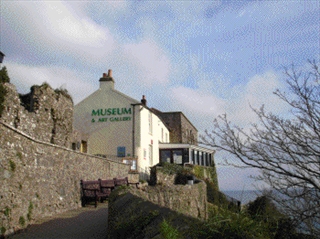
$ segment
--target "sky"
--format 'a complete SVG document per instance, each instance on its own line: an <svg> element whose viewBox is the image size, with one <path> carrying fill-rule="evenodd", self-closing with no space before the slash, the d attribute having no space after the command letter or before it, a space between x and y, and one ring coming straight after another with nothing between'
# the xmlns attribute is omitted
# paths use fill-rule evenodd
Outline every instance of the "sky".
<svg viewBox="0 0 320 239"><path fill-rule="evenodd" d="M0 0L0 50L6 55L2 65L7 67L11 82L16 86L19 93L28 93L32 85L48 82L53 88L63 88L68 90L76 104L99 88L99 80L103 73L112 68L116 89L137 100L146 95L148 106L164 111L182 111L202 134L206 130L213 130L213 120L223 113L234 123L244 127L257 119L250 107L257 108L264 104L267 110L279 114L287 112L287 106L271 93L276 89L285 89L284 80L284 68L293 64L300 69L306 67L308 59L320 60L320 2L316 0L296 1L291 0L281 1L47 1L18 1ZM230 156L218 151L214 156L218 167L219 184L221 190L245 190L253 188L252 181L248 176L258 173L252 170L242 170L221 165L222 160Z"/></svg>

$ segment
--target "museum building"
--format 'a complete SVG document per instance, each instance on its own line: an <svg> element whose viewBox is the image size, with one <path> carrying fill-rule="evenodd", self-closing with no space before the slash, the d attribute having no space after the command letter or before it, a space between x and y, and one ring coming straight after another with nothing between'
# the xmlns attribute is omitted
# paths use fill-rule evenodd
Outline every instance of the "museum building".
<svg viewBox="0 0 320 239"><path fill-rule="evenodd" d="M108 74L104 73L102 77L99 81L100 85L99 89L77 104L74 109L74 128L78 135L80 140L76 142L74 148L78 149L82 152L100 156L110 159L123 161L132 164L131 169L141 172L148 172L149 167L161 162L169 162L179 164L183 164L188 163L208 166L212 164L214 151L203 147L198 146L197 139L198 135L198 131L182 112L162 112L156 109L148 107L146 97L144 95L140 102L114 89L115 82L112 76L112 70L108 70Z"/></svg>
<svg viewBox="0 0 320 239"><path fill-rule="evenodd" d="M127 160L133 159L132 170L144 170L150 166L159 163L159 143L169 143L169 131L161 119L146 106L146 100L144 96L140 102L114 89L114 80L110 69L107 76L105 72L100 80L100 88L75 106L74 113L74 129L80 134L81 142L80 151L91 154L105 157L109 159L120 160L122 159Z"/></svg>

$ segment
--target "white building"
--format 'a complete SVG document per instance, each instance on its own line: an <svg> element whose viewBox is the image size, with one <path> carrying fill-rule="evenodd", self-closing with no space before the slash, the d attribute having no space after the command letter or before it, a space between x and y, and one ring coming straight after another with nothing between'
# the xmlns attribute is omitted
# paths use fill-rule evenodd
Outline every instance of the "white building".
<svg viewBox="0 0 320 239"><path fill-rule="evenodd" d="M100 88L76 105L74 111L74 128L80 134L81 142L79 145L80 150L89 154L100 155L112 159L132 158L136 159L137 165L133 165L132 169L136 170L143 171L156 164L159 163L159 143L169 143L169 131L161 119L146 106L146 101L144 97L140 102L114 89L114 80L110 69L108 75L104 73L102 78L100 78Z"/></svg>

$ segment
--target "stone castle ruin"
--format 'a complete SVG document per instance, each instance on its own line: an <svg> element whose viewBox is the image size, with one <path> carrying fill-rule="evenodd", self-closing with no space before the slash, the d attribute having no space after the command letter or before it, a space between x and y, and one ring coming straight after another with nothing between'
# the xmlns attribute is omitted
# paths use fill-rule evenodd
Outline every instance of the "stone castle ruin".
<svg viewBox="0 0 320 239"><path fill-rule="evenodd" d="M30 93L23 95L18 94L14 85L5 82L5 87L7 91L6 98L4 102L4 109L1 116L2 121L38 140L69 148L71 147L73 128L73 103L72 99L66 90L60 89L53 90L46 82L40 86L32 86Z"/></svg>
<svg viewBox="0 0 320 239"><path fill-rule="evenodd" d="M0 238L13 234L40 219L47 216L51 216L59 213L81 207L80 180L93 180L118 177L130 177L129 172L130 166L122 163L83 153L72 149L76 139L73 132L73 102L67 91L60 89L55 90L45 83L40 86L33 86L30 93L23 95L18 94L15 86L7 82L0 82L1 89L0 105L1 109L0 114L0 232Z"/></svg>

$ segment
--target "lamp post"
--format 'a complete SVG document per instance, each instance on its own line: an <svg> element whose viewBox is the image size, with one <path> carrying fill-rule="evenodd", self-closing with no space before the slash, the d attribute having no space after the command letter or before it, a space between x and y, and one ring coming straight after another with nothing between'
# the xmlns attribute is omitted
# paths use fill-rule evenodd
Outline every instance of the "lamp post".
<svg viewBox="0 0 320 239"><path fill-rule="evenodd" d="M0 67L1 69L1 64L3 61L5 54L0 51Z"/></svg>

